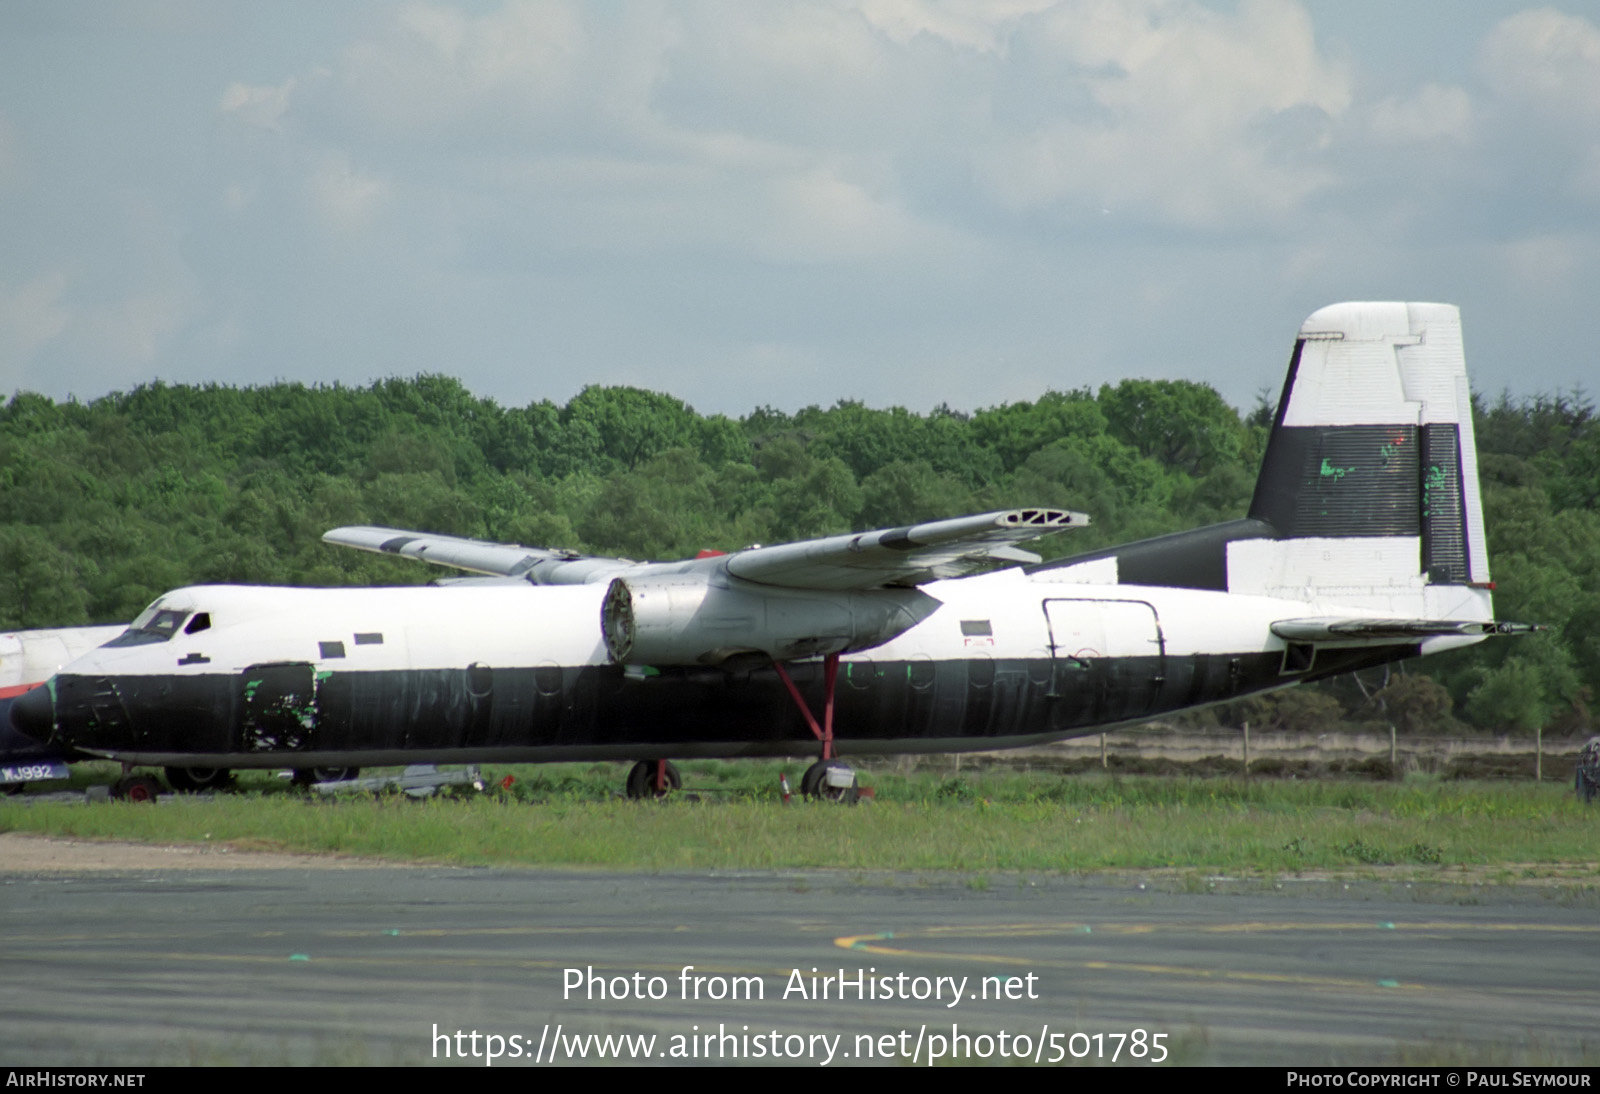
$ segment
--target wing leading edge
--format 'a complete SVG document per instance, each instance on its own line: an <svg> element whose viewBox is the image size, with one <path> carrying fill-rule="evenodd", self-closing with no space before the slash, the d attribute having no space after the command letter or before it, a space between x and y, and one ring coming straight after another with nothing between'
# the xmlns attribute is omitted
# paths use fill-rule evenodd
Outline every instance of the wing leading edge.
<svg viewBox="0 0 1600 1094"><path fill-rule="evenodd" d="M892 585L913 585L963 574L986 560L1033 562L1039 557L1015 548L1015 544L1054 532L1088 525L1089 519L1085 514L1057 509L1034 508L1000 511L915 525L746 550L727 558L727 572L736 577L767 585L828 590L862 589Z"/></svg>
<svg viewBox="0 0 1600 1094"><path fill-rule="evenodd" d="M1038 557L1014 545L1050 533L1088 525L1087 515L1060 509L1030 508L1002 511L767 547L754 547L729 555L671 563L640 563L464 538L369 526L339 527L322 536L331 544L425 561L481 574L520 578L535 584L578 584L606 580L624 573L710 573L721 570L734 577L761 584L790 588L839 591L915 585L964 573L987 561L1036 562Z"/></svg>

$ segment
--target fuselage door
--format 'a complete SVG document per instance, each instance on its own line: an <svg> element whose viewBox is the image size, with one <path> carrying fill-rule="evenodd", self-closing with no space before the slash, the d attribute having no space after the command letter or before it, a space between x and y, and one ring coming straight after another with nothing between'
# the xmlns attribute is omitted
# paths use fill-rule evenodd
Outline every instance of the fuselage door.
<svg viewBox="0 0 1600 1094"><path fill-rule="evenodd" d="M317 699L313 665L304 661L251 665L239 675L240 751L305 751L315 747Z"/></svg>
<svg viewBox="0 0 1600 1094"><path fill-rule="evenodd" d="M1136 718L1152 709L1164 682L1164 642L1155 608L1147 602L1127 600L1051 599L1043 603L1050 631L1053 666L1052 696L1059 707L1051 722L1059 728Z"/></svg>

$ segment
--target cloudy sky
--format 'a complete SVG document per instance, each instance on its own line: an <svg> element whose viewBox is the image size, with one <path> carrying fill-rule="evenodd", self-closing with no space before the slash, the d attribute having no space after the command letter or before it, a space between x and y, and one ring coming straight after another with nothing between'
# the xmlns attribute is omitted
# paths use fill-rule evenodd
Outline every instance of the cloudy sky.
<svg viewBox="0 0 1600 1094"><path fill-rule="evenodd" d="M407 3L8 0L0 6L0 395L19 389L87 399L144 382L350 382L441 371L506 404L569 397L589 382L667 390L709 413L860 398L872 405L973 408L1136 375L1206 379L1238 406L1279 385L1294 329L1316 307L1346 299L1426 299L1460 304L1476 387L1526 396L1594 383L1600 322L1600 19L1592 5L1428 0L862 0Z"/></svg>

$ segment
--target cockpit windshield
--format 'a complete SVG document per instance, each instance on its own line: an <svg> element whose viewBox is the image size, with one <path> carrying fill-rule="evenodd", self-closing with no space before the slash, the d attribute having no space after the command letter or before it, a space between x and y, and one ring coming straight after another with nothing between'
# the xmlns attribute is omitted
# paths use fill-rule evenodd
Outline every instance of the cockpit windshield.
<svg viewBox="0 0 1600 1094"><path fill-rule="evenodd" d="M162 602L158 600L137 617L126 632L106 644L110 648L164 642L170 640L180 629L191 612L162 608Z"/></svg>

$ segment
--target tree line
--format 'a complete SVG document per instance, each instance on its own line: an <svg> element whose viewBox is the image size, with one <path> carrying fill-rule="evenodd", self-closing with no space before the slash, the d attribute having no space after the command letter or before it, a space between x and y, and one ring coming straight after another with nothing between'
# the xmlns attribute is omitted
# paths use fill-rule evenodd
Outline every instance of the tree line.
<svg viewBox="0 0 1600 1094"><path fill-rule="evenodd" d="M146 385L83 403L18 392L0 410L0 628L126 622L166 588L213 582L325 586L417 583L438 575L417 565L322 545L321 533L340 524L378 524L640 559L670 558L1024 505L1062 506L1091 513L1091 527L1032 545L1049 558L1233 518L1246 510L1272 415L1266 401L1242 415L1206 384L1132 379L966 413L942 405L925 414L846 401L793 413L762 406L739 418L702 414L670 395L626 387L589 386L569 401L504 408L445 376L427 375L358 387L279 384L257 387ZM1590 400L1578 394L1474 404L1497 615L1549 624L1548 633L1427 661L1426 670L1364 677L1252 701L1253 725L1318 729L1344 720L1396 722L1406 732L1468 725L1487 729L1588 728L1590 691L1600 669L1600 426Z"/></svg>

